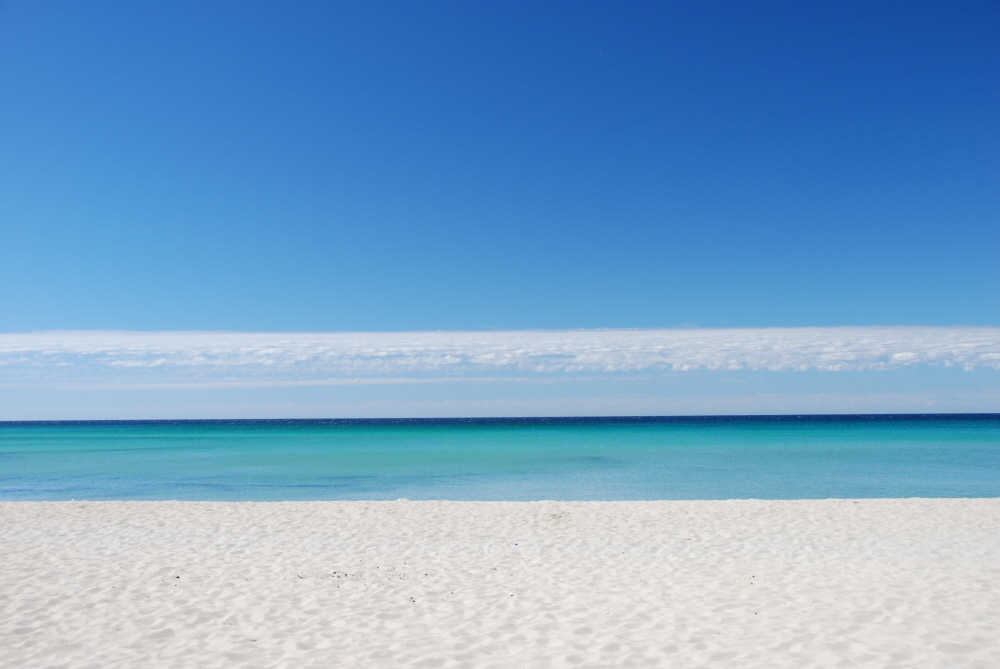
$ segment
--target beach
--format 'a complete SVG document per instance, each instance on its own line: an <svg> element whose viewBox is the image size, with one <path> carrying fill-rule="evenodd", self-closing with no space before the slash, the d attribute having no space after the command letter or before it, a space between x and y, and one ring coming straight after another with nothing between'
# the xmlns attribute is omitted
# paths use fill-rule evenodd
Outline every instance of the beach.
<svg viewBox="0 0 1000 669"><path fill-rule="evenodd" d="M976 667L1000 667L1000 499L913 499L884 499L580 502L331 501L315 502L0 502L0 665L14 667L513 667Z"/></svg>

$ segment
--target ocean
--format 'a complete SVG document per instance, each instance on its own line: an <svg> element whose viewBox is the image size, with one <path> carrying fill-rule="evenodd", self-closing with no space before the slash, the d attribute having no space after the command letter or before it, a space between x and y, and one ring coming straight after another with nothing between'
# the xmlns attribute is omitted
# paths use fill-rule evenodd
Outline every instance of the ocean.
<svg viewBox="0 0 1000 669"><path fill-rule="evenodd" d="M0 500L203 500L248 501L426 499L463 500L572 500L763 499L949 497L1000 497L1000 414L878 415L335 420L239 420L0 422Z"/></svg>

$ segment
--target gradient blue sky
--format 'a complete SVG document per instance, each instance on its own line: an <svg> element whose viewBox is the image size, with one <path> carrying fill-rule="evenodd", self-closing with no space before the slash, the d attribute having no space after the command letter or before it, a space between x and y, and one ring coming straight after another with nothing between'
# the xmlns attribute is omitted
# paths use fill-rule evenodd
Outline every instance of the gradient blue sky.
<svg viewBox="0 0 1000 669"><path fill-rule="evenodd" d="M1000 8L997 2L250 2L62 2L0 0L0 419L923 412L1000 411ZM574 328L683 328L697 329L578 331ZM182 334L180 330L250 332Z"/></svg>
<svg viewBox="0 0 1000 669"><path fill-rule="evenodd" d="M0 2L0 332L59 329L367 330L916 324L1000 325L1000 3L986 1L952 2L53 2Z"/></svg>

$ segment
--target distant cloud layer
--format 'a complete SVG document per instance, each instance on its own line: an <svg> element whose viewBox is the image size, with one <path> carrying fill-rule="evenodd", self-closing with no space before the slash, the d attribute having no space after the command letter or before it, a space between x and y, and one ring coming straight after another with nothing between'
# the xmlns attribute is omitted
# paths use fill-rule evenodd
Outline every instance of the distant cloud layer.
<svg viewBox="0 0 1000 669"><path fill-rule="evenodd" d="M0 383L8 386L26 384L91 385L264 385L415 381L482 378L539 378L576 372L601 375L692 371L838 371L885 370L918 365L934 365L970 369L1000 369L1000 327L805 327L775 328L439 332L284 333L68 331L0 335Z"/></svg>

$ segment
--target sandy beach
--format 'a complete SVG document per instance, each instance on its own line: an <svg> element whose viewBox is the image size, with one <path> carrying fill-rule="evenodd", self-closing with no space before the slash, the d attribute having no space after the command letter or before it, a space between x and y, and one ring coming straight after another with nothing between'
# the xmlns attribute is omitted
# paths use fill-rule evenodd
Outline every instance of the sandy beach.
<svg viewBox="0 0 1000 669"><path fill-rule="evenodd" d="M0 665L12 667L518 667L975 667L1000 668L1000 499L907 499L883 500L620 502L338 502L270 503L130 502L17 502L0 504Z"/></svg>

